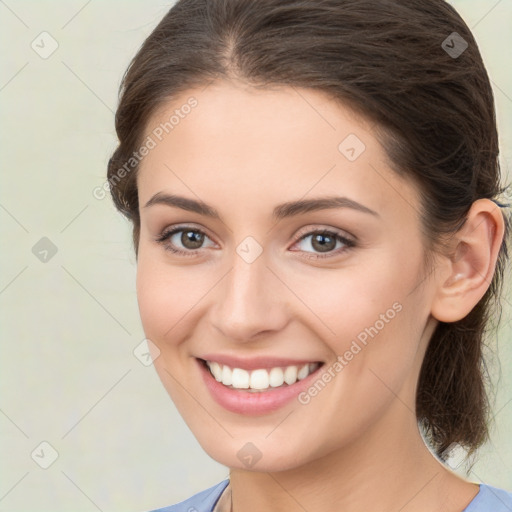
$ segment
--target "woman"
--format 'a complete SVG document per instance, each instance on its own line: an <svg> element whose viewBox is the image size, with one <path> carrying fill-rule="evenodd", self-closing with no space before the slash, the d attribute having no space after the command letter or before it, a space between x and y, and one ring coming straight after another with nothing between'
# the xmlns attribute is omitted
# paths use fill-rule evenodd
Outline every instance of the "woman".
<svg viewBox="0 0 512 512"><path fill-rule="evenodd" d="M160 379L204 451L231 470L229 479L165 511L422 511L465 512L512 510L511 493L462 479L444 463L454 446L462 445L471 455L487 438L487 408L481 349L485 327L499 298L507 254L508 222L502 210L497 136L492 90L471 30L450 5L440 0L179 0L145 41L124 77L115 123L120 143L108 165L109 182L116 207L132 221L137 264L137 293L141 318Z"/></svg>

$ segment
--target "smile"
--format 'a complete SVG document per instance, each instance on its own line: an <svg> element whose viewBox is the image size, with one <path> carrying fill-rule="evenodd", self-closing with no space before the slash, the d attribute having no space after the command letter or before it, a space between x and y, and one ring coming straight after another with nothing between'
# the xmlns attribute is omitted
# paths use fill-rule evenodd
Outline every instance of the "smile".
<svg viewBox="0 0 512 512"><path fill-rule="evenodd" d="M307 363L301 366L293 365L282 367L274 367L270 369L257 369L250 371L239 368L233 368L227 365L212 361L205 362L216 381L231 389L244 389L253 392L264 391L271 388L275 388L292 385L299 381L304 379L320 367L320 363L316 362Z"/></svg>

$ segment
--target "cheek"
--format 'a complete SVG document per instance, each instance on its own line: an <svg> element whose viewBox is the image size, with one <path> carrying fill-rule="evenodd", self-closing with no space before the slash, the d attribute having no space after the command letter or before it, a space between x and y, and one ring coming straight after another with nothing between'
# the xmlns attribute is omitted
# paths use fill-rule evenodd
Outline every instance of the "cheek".
<svg viewBox="0 0 512 512"><path fill-rule="evenodd" d="M310 279L302 283L307 298L307 302L313 313L324 322L331 332L332 337L352 337L357 335L359 331L371 326L380 321L380 315L385 315L394 318L396 312L392 306L397 302L402 303L406 294L407 277L402 274L401 279L394 276L393 268L388 265L386 273L368 266L359 268L348 268L338 272L334 272L324 277L316 276L314 286Z"/></svg>
<svg viewBox="0 0 512 512"><path fill-rule="evenodd" d="M316 287L309 286L308 304L327 328L322 330L327 333L324 338L332 352L349 362L353 372L357 373L374 364L383 371L392 371L409 365L415 356L421 337L421 330L428 315L420 289L412 293L421 274L421 265L411 263L420 259L411 257L407 263L407 259L391 253L386 257L370 258L373 262L360 266L356 269L347 269L337 275L316 281Z"/></svg>
<svg viewBox="0 0 512 512"><path fill-rule="evenodd" d="M166 316L162 312L167 309L166 302L169 300L165 293L165 284L158 278L158 274L139 253L139 258L137 266L137 277L136 282L137 298L141 320L146 334L150 339L154 338L160 338L162 332L169 328L171 324L165 321ZM169 312L174 311L170 307Z"/></svg>
<svg viewBox="0 0 512 512"><path fill-rule="evenodd" d="M205 303L204 299L208 292L216 283L209 268L205 268L200 271L193 266L180 266L168 264L161 253L141 247L139 253L136 284L138 305L142 323L146 336L162 349L179 345L189 334L204 313Z"/></svg>
<svg viewBox="0 0 512 512"><path fill-rule="evenodd" d="M185 313L184 308L186 300L186 293L187 287L180 284L179 273L165 268L155 258L151 258L141 250L138 261L136 285L138 305L142 324L147 337L159 345L163 339L171 339L180 319Z"/></svg>
<svg viewBox="0 0 512 512"><path fill-rule="evenodd" d="M179 276L186 276L186 272L180 272L158 262L158 258L139 250L136 285L139 311L145 335L156 347L153 363L155 369L169 395L180 411L186 416L187 407L191 407L190 400L182 393L182 389L176 382L183 382L186 378L184 359L185 354L180 352L180 341L186 339L188 324L192 315L190 311L194 303L189 304L189 296L184 278Z"/></svg>

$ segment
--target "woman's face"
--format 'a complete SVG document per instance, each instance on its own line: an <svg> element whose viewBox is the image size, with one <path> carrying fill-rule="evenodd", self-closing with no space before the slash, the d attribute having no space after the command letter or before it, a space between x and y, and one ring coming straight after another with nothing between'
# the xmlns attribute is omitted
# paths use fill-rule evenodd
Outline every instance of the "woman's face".
<svg viewBox="0 0 512 512"><path fill-rule="evenodd" d="M257 90L229 82L216 82L203 89L189 90L153 116L148 124L138 180L141 226L138 256L137 293L144 333L154 346L154 366L177 408L203 448L225 466L270 471L295 468L333 452L342 450L394 435L413 435L415 387L425 347L436 323L429 311L435 287L424 267L424 251L419 218L419 199L416 189L391 171L383 151L366 122L317 91L291 88ZM216 381L202 360L227 364L218 366L225 383ZM314 373L302 378L314 366L307 363L323 363ZM296 381L293 366L298 366L300 380ZM316 202L328 198L330 207Z"/></svg>

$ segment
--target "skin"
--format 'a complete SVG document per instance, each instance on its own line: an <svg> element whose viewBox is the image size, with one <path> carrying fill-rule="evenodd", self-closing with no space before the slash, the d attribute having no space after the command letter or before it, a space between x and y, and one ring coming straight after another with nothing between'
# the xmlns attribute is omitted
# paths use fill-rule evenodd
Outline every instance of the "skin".
<svg viewBox="0 0 512 512"><path fill-rule="evenodd" d="M429 510L461 512L479 490L443 466L429 451L420 436L414 412L416 384L427 344L438 321L454 321L465 316L481 298L490 283L503 233L503 215L490 200L476 201L463 228L453 239L450 254L436 255L434 269L424 267L425 242L420 232L419 195L414 185L395 175L372 131L371 124L319 92L286 87L258 90L237 82L220 81L182 94L157 111L148 123L146 136L193 95L199 104L173 128L141 162L138 179L141 226L137 273L137 294L144 331L154 345L155 367L174 403L202 447L214 459L229 468L234 511L389 511L416 512ZM271 355L325 362L327 367L348 350L357 335L373 324L396 302L402 309L306 406L295 400L273 413L245 417L225 410L212 399L199 374L195 358L210 352L246 357ZM376 216L347 207L309 212L275 222L271 216L273 208L282 202L341 194L376 211ZM206 233L203 244L192 257L173 254L155 239L168 227L182 224ZM144 206L158 191L201 200L218 210L221 220L162 204ZM357 242L351 249L337 241L323 254L305 234L326 228ZM348 134L355 134L367 147L355 161L349 161L337 148ZM235 250L248 235L254 238L264 251L253 263L247 263ZM249 469L236 455L250 441L261 453L261 459ZM177 249L193 252L177 234L171 239Z"/></svg>

